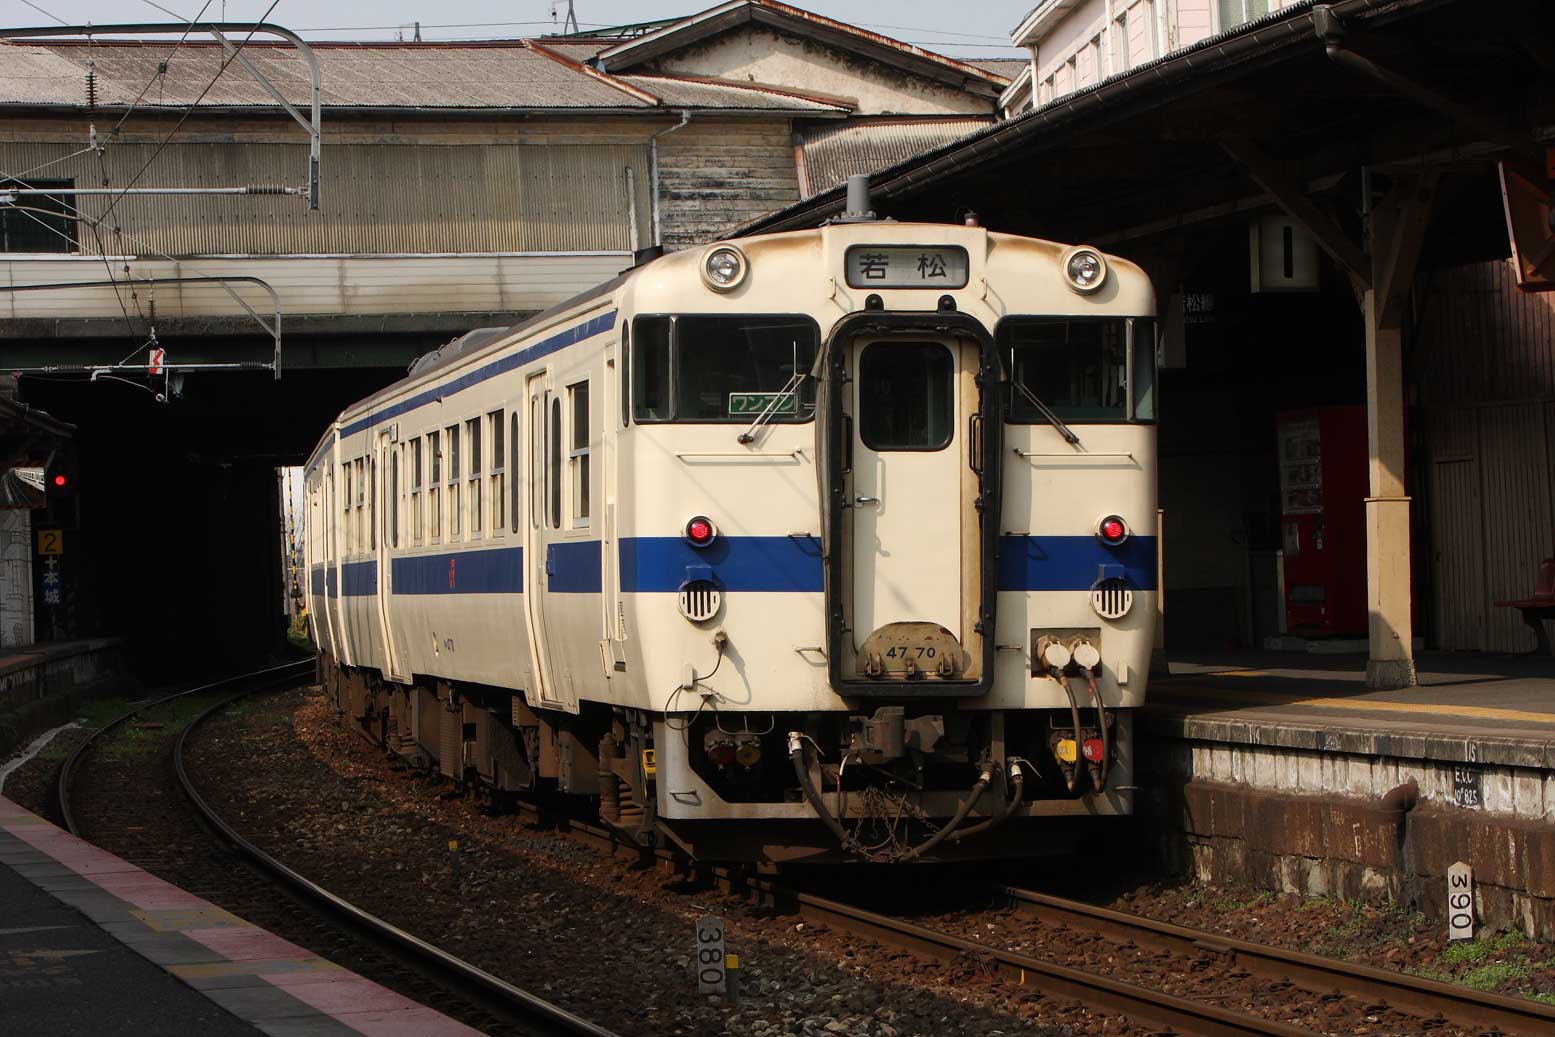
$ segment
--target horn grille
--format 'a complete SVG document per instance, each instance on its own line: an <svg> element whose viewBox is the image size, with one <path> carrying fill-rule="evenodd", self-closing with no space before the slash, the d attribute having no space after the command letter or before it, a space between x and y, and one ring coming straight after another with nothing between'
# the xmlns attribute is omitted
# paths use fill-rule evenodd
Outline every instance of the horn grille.
<svg viewBox="0 0 1555 1037"><path fill-rule="evenodd" d="M704 622L713 618L718 612L721 605L721 592L711 580L699 579L689 581L680 588L678 602L681 614L687 619L693 622Z"/></svg>
<svg viewBox="0 0 1555 1037"><path fill-rule="evenodd" d="M1091 603L1094 611L1104 619L1114 620L1122 618L1131 610L1133 602L1133 593L1125 579L1113 578L1097 582L1091 589Z"/></svg>

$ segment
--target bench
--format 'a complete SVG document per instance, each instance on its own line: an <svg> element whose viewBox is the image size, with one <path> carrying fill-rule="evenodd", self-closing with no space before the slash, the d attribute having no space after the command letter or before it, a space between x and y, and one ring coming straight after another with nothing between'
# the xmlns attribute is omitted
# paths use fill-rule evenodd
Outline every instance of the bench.
<svg viewBox="0 0 1555 1037"><path fill-rule="evenodd" d="M1536 638L1535 654L1553 654L1550 640L1545 630L1543 620L1555 618L1555 558L1543 560L1539 568L1534 594L1530 599L1499 601L1493 603L1499 607L1517 608L1521 613L1524 621L1534 633Z"/></svg>

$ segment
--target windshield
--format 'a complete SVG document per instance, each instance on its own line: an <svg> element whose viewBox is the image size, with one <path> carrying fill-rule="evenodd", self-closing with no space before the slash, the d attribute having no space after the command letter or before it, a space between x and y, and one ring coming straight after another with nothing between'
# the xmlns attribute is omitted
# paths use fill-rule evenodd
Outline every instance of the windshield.
<svg viewBox="0 0 1555 1037"><path fill-rule="evenodd" d="M1001 322L996 335L1015 386L1010 396L1007 421L1024 425L1048 422L1031 396L1044 403L1063 421L1077 423L1102 423L1155 420L1155 346L1153 321L1146 318L1013 317Z"/></svg>
<svg viewBox="0 0 1555 1037"><path fill-rule="evenodd" d="M815 381L807 377L818 351L819 331L812 319L798 316L730 316L680 315L636 318L632 335L632 414L637 423L680 422L750 424L765 413L773 423L808 422L814 411Z"/></svg>

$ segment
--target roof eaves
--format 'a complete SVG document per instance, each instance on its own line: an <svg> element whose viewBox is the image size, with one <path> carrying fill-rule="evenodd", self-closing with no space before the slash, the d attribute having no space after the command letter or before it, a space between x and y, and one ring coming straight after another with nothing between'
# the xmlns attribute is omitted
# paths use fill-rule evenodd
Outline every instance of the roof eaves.
<svg viewBox="0 0 1555 1037"><path fill-rule="evenodd" d="M1022 71L1001 94L998 102L1001 109L1008 107L1022 91L1030 91L1032 84L1032 70L1029 62Z"/></svg>
<svg viewBox="0 0 1555 1037"><path fill-rule="evenodd" d="M773 0L732 0L661 29L604 51L595 58L603 68L621 67L621 60L646 60L677 48L669 42L676 36L685 36L688 44L738 24L754 21L778 27L801 28L810 36L817 28L829 32L839 43L851 42L874 57L902 64L931 65L943 75L954 75L977 81L990 89L1002 88L1006 81L1004 77L973 65L842 22Z"/></svg>
<svg viewBox="0 0 1555 1037"><path fill-rule="evenodd" d="M1086 114L1098 104L1141 90L1149 83L1170 83L1245 59L1248 53L1273 50L1307 36L1316 39L1310 9L1320 0L1297 0L1281 10L1166 55L982 130L871 174L871 188L879 199L919 184L964 159L1000 150L1023 138ZM727 238L807 226L841 208L847 185L839 185L787 208L769 213L731 229ZM1403 9L1438 4L1447 0L1329 0L1343 18L1387 9Z"/></svg>
<svg viewBox="0 0 1555 1037"><path fill-rule="evenodd" d="M738 81L679 73L632 73L631 78L635 80L650 79L687 82L788 97L830 106L848 112L856 111L858 105L853 99L811 91L802 91L755 81Z"/></svg>
<svg viewBox="0 0 1555 1037"><path fill-rule="evenodd" d="M576 72L606 84L647 104L657 107L662 105L662 99L648 91L638 88L604 72L569 58L533 40L524 40L525 46L536 53L541 55Z"/></svg>

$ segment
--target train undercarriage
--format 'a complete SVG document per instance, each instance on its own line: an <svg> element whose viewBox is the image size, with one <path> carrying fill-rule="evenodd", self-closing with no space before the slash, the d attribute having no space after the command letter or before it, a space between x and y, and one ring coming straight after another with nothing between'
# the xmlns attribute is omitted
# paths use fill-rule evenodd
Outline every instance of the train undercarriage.
<svg viewBox="0 0 1555 1037"><path fill-rule="evenodd" d="M518 797L566 799L570 809L608 825L627 843L648 847L673 844L696 859L763 864L836 860L898 862L1028 856L1070 852L1082 818L1132 812L1131 714L1115 710L959 710L947 701L870 706L850 712L791 714L704 711L689 718L589 702L578 715L536 708L508 689L438 680L409 685L387 682L371 670L341 667L321 655L318 681L350 727L395 757L499 803Z"/></svg>

